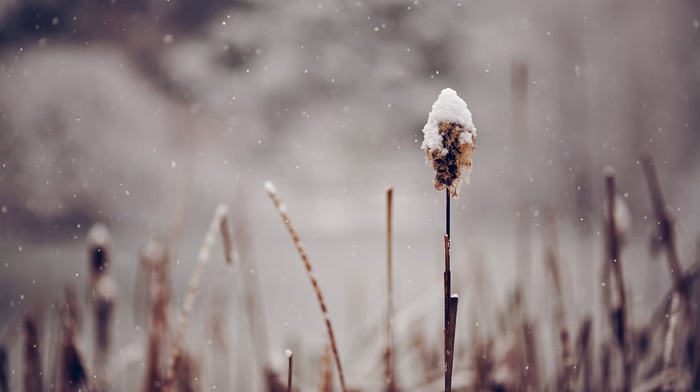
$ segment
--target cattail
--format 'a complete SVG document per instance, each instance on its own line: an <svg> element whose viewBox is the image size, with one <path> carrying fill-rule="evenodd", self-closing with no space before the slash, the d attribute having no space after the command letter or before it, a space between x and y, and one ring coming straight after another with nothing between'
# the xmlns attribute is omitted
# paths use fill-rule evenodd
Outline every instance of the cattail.
<svg viewBox="0 0 700 392"><path fill-rule="evenodd" d="M99 276L107 272L111 263L113 245L111 233L103 223L97 223L92 226L87 235L88 269L90 272L91 278L93 281Z"/></svg>
<svg viewBox="0 0 700 392"><path fill-rule="evenodd" d="M472 121L472 115L464 101L451 88L445 88L440 94L437 100L433 105L426 124L423 129L424 138L421 148L426 152L426 163L435 168L434 188L439 191L445 190L446 202L446 226L444 240L445 267L444 278L444 360L445 390L451 390L451 372L454 355L449 345L455 338L450 333L454 334L455 328L450 328L451 314L457 311L450 306L457 306L457 301L451 301L450 240L450 197L458 197L459 187L464 177L469 183L469 175L472 165L472 157L476 148L476 129Z"/></svg>
<svg viewBox="0 0 700 392"><path fill-rule="evenodd" d="M452 197L458 196L460 183L464 178L468 184L472 165L472 157L476 148L476 129L472 121L472 115L464 101L451 88L445 88L440 94L437 100L433 105L426 124L423 129L424 139L421 148L425 151L427 163L433 167L436 171L434 182L435 189L439 191L447 188Z"/></svg>
<svg viewBox="0 0 700 392"><path fill-rule="evenodd" d="M111 329L115 304L117 297L117 290L116 285L108 273L112 261L113 245L111 234L104 224L96 223L89 231L87 237L88 267L90 274L89 286L91 295L95 330L96 370L102 380L104 371L108 368L107 364L111 343Z"/></svg>
<svg viewBox="0 0 700 392"><path fill-rule="evenodd" d="M335 338L331 322L324 299L306 252L290 219L286 211L286 208L278 196L276 189L272 183L267 181L264 186L266 191L277 209L289 232L305 267L308 276L314 290L324 318L339 377L342 391L347 392L344 376Z"/></svg>
<svg viewBox="0 0 700 392"><path fill-rule="evenodd" d="M220 204L216 210L198 253L195 269L190 279L187 292L184 300L173 343L170 357L167 368L165 382L162 390L167 392L171 391L175 383L176 369L181 352L186 328L193 310L195 300L197 296L204 268L208 262L210 257L211 249L215 240L217 231L221 231L222 222L226 217L228 213L228 209L226 205ZM227 236L223 232L222 235Z"/></svg>

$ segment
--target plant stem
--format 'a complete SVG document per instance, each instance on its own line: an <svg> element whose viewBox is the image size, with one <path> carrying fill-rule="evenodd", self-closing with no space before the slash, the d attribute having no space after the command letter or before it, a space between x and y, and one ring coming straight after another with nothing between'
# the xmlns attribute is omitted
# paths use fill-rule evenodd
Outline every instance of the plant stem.
<svg viewBox="0 0 700 392"><path fill-rule="evenodd" d="M393 285L392 262L392 221L393 199L393 188L389 187L386 192L387 196L387 291L387 342L386 353L387 391L394 392L396 387L395 385L393 355Z"/></svg>
<svg viewBox="0 0 700 392"><path fill-rule="evenodd" d="M336 364L342 392L347 392L344 375L330 318L324 299L311 265L308 256L295 228L292 224L289 216L286 211L286 208L277 194L274 186L271 182L266 182L265 187L268 194L279 213L291 236L298 253L303 263L321 309L322 314L325 320L326 328L328 333L332 351Z"/></svg>
<svg viewBox="0 0 700 392"><path fill-rule="evenodd" d="M451 280L450 261L450 195L448 189L445 190L446 202L446 224L444 240L445 272L444 270L444 363L445 385L445 391L451 391L451 378L452 358L449 346L450 308Z"/></svg>
<svg viewBox="0 0 700 392"><path fill-rule="evenodd" d="M684 308L689 309L688 303L688 295L685 283L685 279L676 248L675 238L674 223L672 218L669 212L666 208L661 188L649 149L644 147L640 155L642 166L648 187L653 209L658 225L658 233L659 239L663 247L666 252L670 271L676 290L679 294Z"/></svg>
<svg viewBox="0 0 700 392"><path fill-rule="evenodd" d="M291 350L287 350L288 362L288 375L287 392L291 392L292 390L292 383L293 363L293 354Z"/></svg>
<svg viewBox="0 0 700 392"><path fill-rule="evenodd" d="M629 337L627 331L627 307L626 294L620 256L620 243L616 226L615 215L616 202L615 175L611 167L607 167L604 174L605 176L607 193L608 235L608 242L609 260L612 264L613 273L618 292L620 313L619 318L619 330L621 334L619 341L622 354L624 377L624 391L630 391L632 374L631 365L631 356L629 344Z"/></svg>

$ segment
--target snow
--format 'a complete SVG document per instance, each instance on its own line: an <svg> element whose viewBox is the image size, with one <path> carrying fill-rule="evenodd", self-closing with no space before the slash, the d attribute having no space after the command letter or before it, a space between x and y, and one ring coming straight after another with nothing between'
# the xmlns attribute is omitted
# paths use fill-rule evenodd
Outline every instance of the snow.
<svg viewBox="0 0 700 392"><path fill-rule="evenodd" d="M467 106L466 102L457 95L456 91L450 88L446 88L441 91L438 98L433 105L426 124L423 129L424 140L421 146L422 150L431 151L441 148L446 155L447 151L443 146L442 137L439 132L439 124L442 122L457 123L463 126L465 130L459 136L460 143L473 145L476 134L476 129L473 123L472 115Z"/></svg>
<svg viewBox="0 0 700 392"><path fill-rule="evenodd" d="M277 193L276 188L272 182L271 181L267 181L264 183L264 187L267 193L271 195L275 194Z"/></svg>
<svg viewBox="0 0 700 392"><path fill-rule="evenodd" d="M290 358L293 356L293 352L290 349L286 349L285 352L288 358L289 356Z"/></svg>

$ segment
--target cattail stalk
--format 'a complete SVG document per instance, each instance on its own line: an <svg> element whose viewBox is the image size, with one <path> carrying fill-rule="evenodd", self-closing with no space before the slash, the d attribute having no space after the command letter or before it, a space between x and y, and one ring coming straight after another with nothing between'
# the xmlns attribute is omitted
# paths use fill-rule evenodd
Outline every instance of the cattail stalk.
<svg viewBox="0 0 700 392"><path fill-rule="evenodd" d="M75 310L71 309L70 297L68 295L62 304L56 305L63 328L62 372L59 387L59 391L78 391L83 390L89 392L97 390L93 380L95 376L88 363L83 345L78 336L78 328L77 321L75 317ZM100 378L98 381L106 384L104 379ZM85 389L80 389L82 385Z"/></svg>
<svg viewBox="0 0 700 392"><path fill-rule="evenodd" d="M427 164L433 167L436 173L433 183L436 190L446 192L446 227L444 239L445 253L444 292L444 362L445 390L451 391L451 372L453 356L448 344L455 337L450 335L451 292L450 249L450 197L458 197L459 188L463 180L469 181L469 176L472 166L472 160L476 147L476 129L472 120L472 115L464 101L457 94L454 90L447 88L442 90L437 100L433 105L426 124L423 129L424 139L421 147L425 153Z"/></svg>
<svg viewBox="0 0 700 392"><path fill-rule="evenodd" d="M622 353L624 380L623 390L627 392L631 390L632 386L632 365L627 322L627 306L626 293L621 262L620 241L617 228L615 211L616 205L615 172L609 165L604 171L607 194L607 210L608 225L607 229L609 261L611 264L620 303L619 306L619 325L617 329L619 333L618 340Z"/></svg>
<svg viewBox="0 0 700 392"><path fill-rule="evenodd" d="M525 290L529 290L529 281L531 273L531 219L527 209L530 204L529 185L527 173L529 162L528 117L528 61L521 59L511 61L511 106L512 110L511 125L512 138L515 148L513 156L515 160L514 167L520 168L515 183L516 189L515 194L519 196L516 202L516 217L515 228L516 238L515 269L518 282Z"/></svg>
<svg viewBox="0 0 700 392"><path fill-rule="evenodd" d="M171 353L167 368L163 391L170 392L173 388L175 381L175 373L181 354L184 337L188 322L191 316L204 269L210 258L211 249L216 237L217 231L221 231L222 223L226 218L229 209L221 203L217 208L201 246L199 250L194 272L190 279L188 286L188 290L185 297L179 320L177 325ZM227 234L223 231L222 236ZM224 238L224 242L228 241Z"/></svg>
<svg viewBox="0 0 700 392"><path fill-rule="evenodd" d="M143 388L144 392L155 392L160 390L163 384L162 359L169 330L168 325L168 306L170 302L170 289L169 276L170 266L166 246L158 240L150 239L141 252L141 264L146 272L148 292L148 303L150 304L148 326L148 336L145 377ZM137 301L143 301L143 298L138 298Z"/></svg>
<svg viewBox="0 0 700 392"><path fill-rule="evenodd" d="M103 382L106 378L109 356L112 343L112 326L117 297L117 287L109 273L113 257L113 246L111 234L105 224L97 223L90 228L87 237L88 267L90 280L89 284L95 330L95 367L98 377L98 381Z"/></svg>
<svg viewBox="0 0 700 392"><path fill-rule="evenodd" d="M292 390L292 385L293 363L293 352L288 349L285 351L288 358L288 373L287 388L287 392L291 392Z"/></svg>
<svg viewBox="0 0 700 392"><path fill-rule="evenodd" d="M448 312L449 321L447 327L445 341L445 355L447 359L445 374L446 391L451 391L451 388L453 369L455 337L456 325L456 318L458 302L458 295L453 293L449 299Z"/></svg>
<svg viewBox="0 0 700 392"><path fill-rule="evenodd" d="M394 373L393 346L393 286L392 263L392 226L393 192L393 188L389 187L386 192L387 196L387 336L386 359L386 373L387 391L394 392L396 388L396 383Z"/></svg>
<svg viewBox="0 0 700 392"><path fill-rule="evenodd" d="M265 188L268 194L279 213L288 230L303 263L315 293L324 318L328 334L340 381L342 391L347 392L344 376L331 321L327 309L323 296L304 247L286 211L286 207L281 201L272 182L265 182Z"/></svg>
<svg viewBox="0 0 700 392"><path fill-rule="evenodd" d="M559 245L555 218L552 211L548 210L545 213L545 261L547 266L550 270L555 290L555 318L559 331L559 335L561 347L562 373L562 390L567 391L572 391L572 379L573 367L571 357L570 342L569 333L566 324L566 320L560 264Z"/></svg>
<svg viewBox="0 0 700 392"><path fill-rule="evenodd" d="M444 256L445 260L444 283L444 363L445 391L451 391L451 384L453 357L450 348L450 341L454 342L454 327L451 331L451 311L450 313L451 302L450 298L451 292L450 246L450 193L446 188L445 192L446 198L446 225L444 239Z"/></svg>
<svg viewBox="0 0 700 392"><path fill-rule="evenodd" d="M665 204L661 188L649 148L645 146L640 153L640 158L652 204L652 208L658 224L658 234L660 243L666 253L669 266L670 273L674 282L675 289L681 297L681 305L685 310L687 316L691 316L692 312L689 302L686 284L683 271L677 251L675 237L675 227L673 219Z"/></svg>
<svg viewBox="0 0 700 392"><path fill-rule="evenodd" d="M664 371L670 369L675 339L675 331L678 323L679 303L680 301L678 293L674 292L673 294L669 311L669 316L666 334L664 339L663 360Z"/></svg>

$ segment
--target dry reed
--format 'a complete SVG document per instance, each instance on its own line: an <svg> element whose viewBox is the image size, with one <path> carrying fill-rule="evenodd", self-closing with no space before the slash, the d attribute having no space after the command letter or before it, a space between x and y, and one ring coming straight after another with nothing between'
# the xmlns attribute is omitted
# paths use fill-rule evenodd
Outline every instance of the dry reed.
<svg viewBox="0 0 700 392"><path fill-rule="evenodd" d="M287 349L285 351L286 355L288 358L288 369L287 388L287 392L291 392L292 390L292 386L293 364L293 353L291 350Z"/></svg>
<svg viewBox="0 0 700 392"><path fill-rule="evenodd" d="M75 312L72 308L76 303L71 304L71 300L68 294L63 302L56 307L59 313L59 317L63 326L61 358L60 362L61 366L60 382L58 390L63 392L74 391L94 391L98 389L94 381L102 383L106 388L106 380L99 378L95 380L97 376L91 369L87 360L85 351L78 335L78 326L76 323Z"/></svg>
<svg viewBox="0 0 700 392"><path fill-rule="evenodd" d="M669 271L673 279L676 290L681 296L681 305L687 312L687 316L691 315L689 300L683 272L676 246L674 221L670 212L666 207L661 187L659 183L655 167L652 159L651 152L648 146L644 146L640 153L640 158L648 189L653 209L658 225L658 229L657 233L660 244L665 251L669 265Z"/></svg>
<svg viewBox="0 0 700 392"><path fill-rule="evenodd" d="M265 182L265 188L267 193L278 211L290 234L301 259L303 263L315 293L323 315L330 341L331 347L335 361L341 386L343 392L347 392L343 371L331 322L323 296L304 247L286 211L286 207L281 201L272 182Z"/></svg>
<svg viewBox="0 0 700 392"><path fill-rule="evenodd" d="M184 337L188 322L193 310L204 268L209 260L211 251L217 232L221 230L221 222L225 219L229 209L221 203L217 208L208 229L198 253L195 269L190 279L178 322L166 371L165 381L163 387L163 391L168 392L172 390L175 382L175 376L176 366L181 353ZM227 235L223 231L222 236ZM224 238L224 242L228 241Z"/></svg>
<svg viewBox="0 0 700 392"><path fill-rule="evenodd" d="M387 330L386 363L386 374L387 392L394 392L396 389L396 385L393 354L393 341L394 337L393 328L393 285L392 262L392 224L393 202L393 188L389 187L386 191L387 201Z"/></svg>
<svg viewBox="0 0 700 392"><path fill-rule="evenodd" d="M552 211L548 209L544 213L545 233L544 237L545 245L545 263L550 272L555 291L555 308L554 315L556 327L559 331L559 337L561 348L561 382L560 389L567 392L572 390L574 366L571 356L569 332L567 326L567 319L561 273L561 258L559 252L559 242L556 223L554 215Z"/></svg>
<svg viewBox="0 0 700 392"><path fill-rule="evenodd" d="M618 226L616 223L616 200L615 173L613 168L609 166L604 169L604 175L606 184L607 206L607 226L606 230L608 241L608 261L612 267L613 274L618 294L619 303L617 309L617 325L613 326L621 352L623 367L623 375L624 379L623 390L629 392L632 388L632 354L630 344L630 338L628 330L628 315L626 293L623 274L621 256L621 249Z"/></svg>
<svg viewBox="0 0 700 392"><path fill-rule="evenodd" d="M23 392L43 392L43 374L41 364L41 356L38 329L36 316L30 312L26 312L23 320L24 338L24 343L23 358L24 362L23 383Z"/></svg>
<svg viewBox="0 0 700 392"><path fill-rule="evenodd" d="M679 304L680 300L678 293L673 292L671 304L669 311L669 315L667 328L664 340L663 359L663 368L666 370L670 369L672 365L672 355L675 344L676 330L678 323Z"/></svg>
<svg viewBox="0 0 700 392"><path fill-rule="evenodd" d="M87 246L89 273L90 279L89 283L95 332L94 336L95 358L95 368L100 383L104 382L108 368L108 363L111 344L111 331L115 306L117 298L117 287L109 273L113 256L113 245L111 233L104 224L98 223L91 227L87 236Z"/></svg>
<svg viewBox="0 0 700 392"><path fill-rule="evenodd" d="M10 392L9 375L9 367L8 354L7 349L4 344L0 344L0 392Z"/></svg>
<svg viewBox="0 0 700 392"><path fill-rule="evenodd" d="M146 285L149 289L147 294L148 303L150 304L148 326L148 339L146 357L146 371L143 388L144 392L152 392L159 391L163 385L163 379L162 362L169 330L168 325L168 309L170 301L169 262L165 245L158 240L150 239L143 248L140 255L142 267L148 280Z"/></svg>
<svg viewBox="0 0 700 392"><path fill-rule="evenodd" d="M321 361L319 383L319 392L332 392L332 379L331 356L331 348L329 344L324 346L324 349L322 354Z"/></svg>

